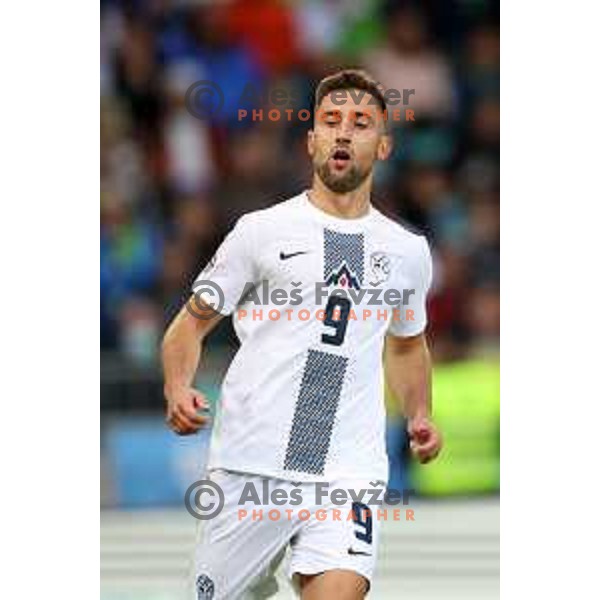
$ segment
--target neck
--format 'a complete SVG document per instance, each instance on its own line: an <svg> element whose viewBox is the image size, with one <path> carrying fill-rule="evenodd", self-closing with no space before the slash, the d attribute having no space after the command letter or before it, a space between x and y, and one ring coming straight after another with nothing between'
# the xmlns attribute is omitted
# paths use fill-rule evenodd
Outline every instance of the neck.
<svg viewBox="0 0 600 600"><path fill-rule="evenodd" d="M327 188L316 174L313 177L312 187L308 192L309 201L318 208L326 213L339 218L348 219L355 219L367 215L370 209L370 200L371 176L367 177L357 189L347 193L336 193Z"/></svg>

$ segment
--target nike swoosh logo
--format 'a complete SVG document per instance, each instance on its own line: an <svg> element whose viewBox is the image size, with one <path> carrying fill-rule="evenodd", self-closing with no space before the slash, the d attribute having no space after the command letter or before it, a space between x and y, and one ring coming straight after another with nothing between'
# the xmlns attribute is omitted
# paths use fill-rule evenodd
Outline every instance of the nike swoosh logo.
<svg viewBox="0 0 600 600"><path fill-rule="evenodd" d="M348 548L348 554L351 555L355 555L372 556L372 554L366 552L353 550L352 548Z"/></svg>
<svg viewBox="0 0 600 600"><path fill-rule="evenodd" d="M385 486L385 482L381 480L375 480L377 481L373 481L369 482L371 486L376 487L382 485L380 486Z"/></svg>
<svg viewBox="0 0 600 600"><path fill-rule="evenodd" d="M281 251L279 257L282 260L286 260L288 259L299 255L309 253L306 251L302 251L286 254L285 253Z"/></svg>

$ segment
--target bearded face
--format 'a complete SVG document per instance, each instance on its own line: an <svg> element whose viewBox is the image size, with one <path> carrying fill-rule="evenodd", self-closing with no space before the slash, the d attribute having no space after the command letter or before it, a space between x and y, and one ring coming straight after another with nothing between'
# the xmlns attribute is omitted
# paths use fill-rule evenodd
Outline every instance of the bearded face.
<svg viewBox="0 0 600 600"><path fill-rule="evenodd" d="M316 157L313 160L313 165L315 170L326 187L336 193L342 194L350 192L358 188L372 171L373 163L369 165L360 165L353 158L350 150L346 148L334 148L330 155L319 162Z"/></svg>
<svg viewBox="0 0 600 600"><path fill-rule="evenodd" d="M386 152L382 140L385 136L381 122L378 118L370 94L364 94L357 103L350 94L342 105L332 103L330 94L324 98L315 116L315 126L309 137L309 153L312 159L314 171L326 187L335 193L344 194L356 189L371 175L375 161L379 158L385 158Z"/></svg>

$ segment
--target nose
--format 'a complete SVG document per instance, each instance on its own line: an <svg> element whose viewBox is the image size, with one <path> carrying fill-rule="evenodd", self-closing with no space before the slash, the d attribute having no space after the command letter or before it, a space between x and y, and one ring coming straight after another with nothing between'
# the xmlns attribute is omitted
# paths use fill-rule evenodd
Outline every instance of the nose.
<svg viewBox="0 0 600 600"><path fill-rule="evenodd" d="M350 136L349 136L344 133L340 133L336 138L336 145L343 146L348 146L351 144L351 140Z"/></svg>
<svg viewBox="0 0 600 600"><path fill-rule="evenodd" d="M342 123L340 134L340 136L347 139L351 139L354 128L354 124L351 118L346 118Z"/></svg>
<svg viewBox="0 0 600 600"><path fill-rule="evenodd" d="M338 138L341 143L350 143L354 129L354 120L352 115L348 114L343 116L341 120L340 125L338 132Z"/></svg>

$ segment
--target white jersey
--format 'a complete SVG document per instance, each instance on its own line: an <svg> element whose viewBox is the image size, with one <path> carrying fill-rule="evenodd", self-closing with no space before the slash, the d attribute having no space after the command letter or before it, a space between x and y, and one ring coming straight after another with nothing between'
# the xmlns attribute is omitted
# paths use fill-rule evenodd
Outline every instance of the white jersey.
<svg viewBox="0 0 600 600"><path fill-rule="evenodd" d="M411 337L424 331L426 321L425 300L431 277L431 257L425 239L406 230L371 207L367 216L355 219L340 219L325 213L312 204L305 193L272 207L242 216L194 285L194 291L215 307L224 315L233 314L234 326L241 345L225 377L211 445L209 468L252 473L294 481L329 481L341 478L362 478L387 481L382 355L385 334ZM199 289L216 288L219 294L199 293Z"/></svg>

